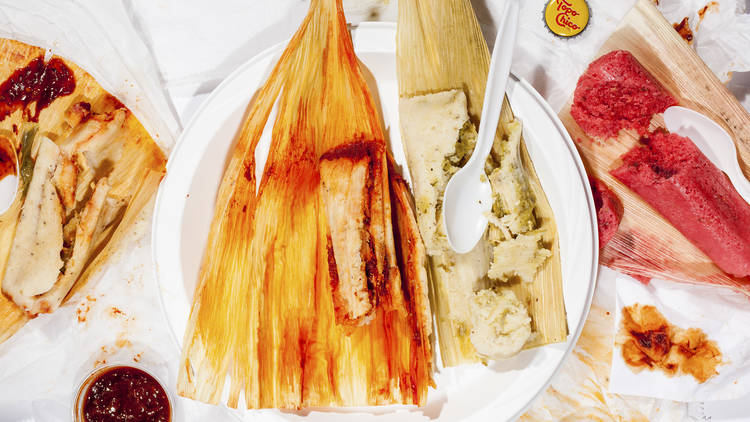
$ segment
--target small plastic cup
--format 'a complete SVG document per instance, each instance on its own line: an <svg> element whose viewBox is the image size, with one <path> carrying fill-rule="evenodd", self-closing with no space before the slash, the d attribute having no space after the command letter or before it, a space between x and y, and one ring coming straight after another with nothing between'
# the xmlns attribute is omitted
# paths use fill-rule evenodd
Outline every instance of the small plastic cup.
<svg viewBox="0 0 750 422"><path fill-rule="evenodd" d="M88 422L84 415L84 408L88 391L95 381L102 375L112 369L122 367L134 368L142 371L149 375L155 379L166 395L169 407L169 421L171 422L174 417L174 406L172 398L164 382L150 370L141 365L112 363L98 367L85 376L74 394L74 399L72 409L73 422Z"/></svg>

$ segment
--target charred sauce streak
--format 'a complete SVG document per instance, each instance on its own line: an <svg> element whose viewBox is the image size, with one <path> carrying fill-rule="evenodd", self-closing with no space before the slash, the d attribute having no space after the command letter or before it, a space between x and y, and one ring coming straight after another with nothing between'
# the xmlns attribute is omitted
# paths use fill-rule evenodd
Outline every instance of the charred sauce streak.
<svg viewBox="0 0 750 422"><path fill-rule="evenodd" d="M333 248L331 236L327 235L326 241L327 253L327 259L329 275L330 284L334 292L338 288L339 281L336 262Z"/></svg>
<svg viewBox="0 0 750 422"><path fill-rule="evenodd" d="M9 150L9 148L12 148L10 141L6 139L2 139L0 142L0 180L4 179L7 176L16 174L16 165L14 161L14 156L13 151Z"/></svg>
<svg viewBox="0 0 750 422"><path fill-rule="evenodd" d="M718 11L719 8L719 4L715 1L711 1L698 11L698 15L701 21L702 21L708 11Z"/></svg>
<svg viewBox="0 0 750 422"><path fill-rule="evenodd" d="M414 240L410 237L410 233L405 226L409 223L402 220L402 215L406 215L409 211L404 208L404 204L399 199L399 193L395 190L404 188L399 185L406 182L403 179L389 169L390 182L391 186L392 222L396 241L395 242L396 257L401 276L401 287L404 298L404 302L412 331L412 335L411 340L416 344L415 350L420 348L422 340L418 319L418 315L412 287L416 281L418 276L414 270L415 266L412 260L416 253L415 249Z"/></svg>
<svg viewBox="0 0 750 422"><path fill-rule="evenodd" d="M0 120L4 119L16 110L23 109L25 119L32 121L37 121L42 110L47 107L57 98L71 94L75 89L75 79L72 71L60 58L53 58L45 64L43 56L39 56L22 68L18 69L0 85ZM36 103L35 111L32 116L28 106L32 103Z"/></svg>
<svg viewBox="0 0 750 422"><path fill-rule="evenodd" d="M399 215L405 215L409 212L404 208L405 204L400 199L399 194L399 190L404 188L406 182L396 170L391 161L389 159L388 164L388 172L390 184L391 206L391 218L395 241L395 253L401 277L401 287L408 314L414 316L416 315L415 305L412 300L411 282L416 279L416 275L413 270L414 266L411 260L415 254L413 242L409 237L410 233L406 227L402 227L403 222ZM419 335L419 330L413 327L415 335ZM408 250L404 250L403 246L407 246Z"/></svg>
<svg viewBox="0 0 750 422"><path fill-rule="evenodd" d="M66 112L66 116L72 121L71 126L86 122L91 118L91 104L87 102L78 102L69 108Z"/></svg>
<svg viewBox="0 0 750 422"><path fill-rule="evenodd" d="M326 160L331 161L343 158L349 159L353 161L359 161L366 157L373 158L380 149L380 145L375 141L361 140L362 139L339 145L326 151L320 158L321 161Z"/></svg>
<svg viewBox="0 0 750 422"><path fill-rule="evenodd" d="M100 374L87 390L83 407L84 421L89 422L149 421L158 422L167 422L171 420L171 410L170 403L165 391L156 379L144 371L133 367L123 366L111 368Z"/></svg>
<svg viewBox="0 0 750 422"><path fill-rule="evenodd" d="M369 199L364 204L364 225L367 229L364 234L365 242L363 246L365 254L365 269L367 277L368 289L371 293L371 301L374 310L381 299L386 293L382 291L386 274L382 274L378 271L376 247L374 236L371 230L372 214L373 205L379 204L372 204L378 200L375 197L374 183L376 179L375 170L378 145L371 141L367 147L369 156L368 174L365 189L367 193L365 198ZM383 266L384 272L388 266L384 261Z"/></svg>
<svg viewBox="0 0 750 422"><path fill-rule="evenodd" d="M682 38L686 40L688 44L692 44L693 38L693 33L689 25L688 18L689 17L685 17L680 23L673 24L674 29L679 33Z"/></svg>
<svg viewBox="0 0 750 422"><path fill-rule="evenodd" d="M669 375L692 375L700 384L717 374L716 368L723 363L721 353L715 341L709 340L703 331L695 328L683 329L670 324L656 308L650 305L635 304L622 309L622 322L617 342L621 346L622 356L627 365L637 371L643 369L660 370Z"/></svg>

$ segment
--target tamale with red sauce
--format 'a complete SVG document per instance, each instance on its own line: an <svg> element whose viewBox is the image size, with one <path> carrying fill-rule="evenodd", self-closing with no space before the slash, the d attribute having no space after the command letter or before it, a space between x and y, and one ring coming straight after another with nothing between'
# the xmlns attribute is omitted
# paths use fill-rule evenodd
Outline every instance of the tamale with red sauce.
<svg viewBox="0 0 750 422"><path fill-rule="evenodd" d="M313 0L308 14L251 105L223 177L183 345L178 382L178 394L208 403L226 402L230 407L265 408L288 408L425 403L432 370L431 326L424 253L406 188L401 179L389 171L382 123L355 56L340 0ZM274 103L278 105L268 157L256 192L255 150Z"/></svg>
<svg viewBox="0 0 750 422"><path fill-rule="evenodd" d="M0 216L0 343L8 339L30 320L44 313L53 313L95 283L108 261L126 247L137 223L156 192L165 170L166 158L160 146L131 111L97 82L92 75L68 59L51 54L43 48L0 37L0 129L11 167L18 178L18 189L7 209Z"/></svg>
<svg viewBox="0 0 750 422"><path fill-rule="evenodd" d="M632 85L632 81L627 79L635 66L641 82L650 86L636 95L633 85L624 90L604 90L601 97L612 103L635 101L627 96L635 95L654 102L639 111L648 127L617 131L615 139L605 140L598 131L589 131L591 122L582 121L574 110L577 99L573 98L569 106L559 116L573 138L589 175L598 179L609 187L613 196L620 199L622 212L617 216L621 221L607 230L609 241L600 247L600 263L614 270L625 273L647 284L651 277L686 283L708 283L730 288L750 298L750 278L748 274L748 231L742 222L747 220L747 204L738 194L724 174L703 155L690 139L666 133L662 113L666 106L679 103L685 105L691 104L683 97L672 98L663 85L675 87L664 74L642 66L656 64L636 48L629 52L604 46L601 57L595 60L579 81L579 88L588 89L591 69L595 69L594 79L601 79L601 64L620 58L635 64L627 66L628 71L611 71L613 64L609 63L608 79L617 84ZM640 2L638 8L651 6ZM683 95L687 92L671 89Z"/></svg>

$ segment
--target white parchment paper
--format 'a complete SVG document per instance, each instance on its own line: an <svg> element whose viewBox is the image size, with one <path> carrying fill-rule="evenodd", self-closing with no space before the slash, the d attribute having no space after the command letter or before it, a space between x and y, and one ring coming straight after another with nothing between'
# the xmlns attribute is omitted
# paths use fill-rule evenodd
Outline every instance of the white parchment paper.
<svg viewBox="0 0 750 422"><path fill-rule="evenodd" d="M106 363L129 363L143 365L172 386L175 377L171 362L176 361L178 351L171 339L162 316L150 259L150 219L153 205L148 205L144 210L120 250L94 278L85 291L72 297L57 312L33 319L0 346L0 421L70 421L73 394L83 377L97 366ZM14 39L38 46L74 62L93 76L101 86L128 106L165 152L171 149L179 132L179 121L163 88L160 74L149 49L132 26L123 2L116 0L101 0L94 2L71 0L0 0L0 36ZM177 403L177 420L181 420L183 407Z"/></svg>

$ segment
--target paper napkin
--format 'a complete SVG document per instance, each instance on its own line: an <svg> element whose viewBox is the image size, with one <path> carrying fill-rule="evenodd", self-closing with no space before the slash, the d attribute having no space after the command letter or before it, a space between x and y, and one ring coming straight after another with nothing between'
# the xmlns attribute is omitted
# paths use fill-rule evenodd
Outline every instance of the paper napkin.
<svg viewBox="0 0 750 422"><path fill-rule="evenodd" d="M746 297L729 289L710 285L682 284L654 279L647 286L625 275L617 278L615 332L621 328L623 307L639 304L655 306L672 325L685 329L698 328L704 331L709 339L716 342L721 352L723 364L717 367L717 374L700 384L690 375L669 376L659 370L642 370L636 374L623 360L621 347L615 344L613 351L609 390L613 393L660 398L685 402L728 400L739 398L750 394L750 307Z"/></svg>

